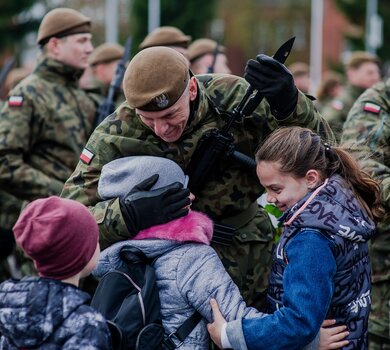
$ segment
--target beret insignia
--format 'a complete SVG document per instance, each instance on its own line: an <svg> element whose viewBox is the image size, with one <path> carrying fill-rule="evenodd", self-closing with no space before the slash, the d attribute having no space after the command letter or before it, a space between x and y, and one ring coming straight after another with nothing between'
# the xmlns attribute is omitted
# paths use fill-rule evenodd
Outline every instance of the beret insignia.
<svg viewBox="0 0 390 350"><path fill-rule="evenodd" d="M154 98L154 101L158 108L163 109L168 106L169 102L169 101L166 95L164 93Z"/></svg>

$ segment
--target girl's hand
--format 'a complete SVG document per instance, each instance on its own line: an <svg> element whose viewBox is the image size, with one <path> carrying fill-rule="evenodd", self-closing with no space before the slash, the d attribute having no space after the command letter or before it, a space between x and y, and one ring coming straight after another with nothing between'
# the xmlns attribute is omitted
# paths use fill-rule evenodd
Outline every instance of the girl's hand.
<svg viewBox="0 0 390 350"><path fill-rule="evenodd" d="M226 322L220 311L217 303L215 299L210 299L210 303L212 310L214 322L207 325L207 328L211 338L216 345L221 349L222 349L221 338L221 331L222 327Z"/></svg>
<svg viewBox="0 0 390 350"><path fill-rule="evenodd" d="M337 320L325 320L322 325L320 329L320 341L319 350L336 349L340 348L344 346L348 345L349 341L344 339L350 334L346 331L347 327L345 325L332 327L331 326L335 324Z"/></svg>

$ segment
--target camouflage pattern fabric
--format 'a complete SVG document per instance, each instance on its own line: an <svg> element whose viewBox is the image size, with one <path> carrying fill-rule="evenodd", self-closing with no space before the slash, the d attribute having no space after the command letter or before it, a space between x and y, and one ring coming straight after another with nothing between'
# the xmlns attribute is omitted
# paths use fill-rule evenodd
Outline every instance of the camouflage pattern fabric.
<svg viewBox="0 0 390 350"><path fill-rule="evenodd" d="M102 102L108 95L109 87L109 85L105 85L100 82L96 80L93 80L90 87L85 89L84 90L93 101L95 102L96 106L99 106ZM117 108L125 101L125 97L123 91L119 91L121 92L116 93L114 97L114 104Z"/></svg>
<svg viewBox="0 0 390 350"><path fill-rule="evenodd" d="M344 123L347 118L348 113L356 100L364 91L365 89L350 85L347 85L340 96L332 100L328 105L322 109L321 113L328 122L330 126L338 141L340 140L341 135Z"/></svg>
<svg viewBox="0 0 390 350"><path fill-rule="evenodd" d="M381 181L382 199L386 212L390 213L390 79L376 85L361 95L352 108L345 123L341 142L352 151L361 162L364 168ZM378 223L377 233L371 242L370 251L372 270L372 306L369 323L370 343L370 349L390 349L389 318L390 309L389 305L390 299L390 217L388 214L382 223ZM387 342L386 347L381 347L377 342Z"/></svg>
<svg viewBox="0 0 390 350"><path fill-rule="evenodd" d="M221 128L224 124L224 116L216 113L212 105L217 106L220 111L231 111L241 100L248 86L247 82L239 77L215 74L198 76L198 97L189 120L180 139L172 143L167 143L160 139L140 121L134 110L125 103L97 127L86 145L86 149L91 152L88 162L80 161L71 177L66 182L61 196L79 201L88 206L98 222L100 230L100 241L102 249L118 241L132 237L136 233L128 231L120 210L118 198L103 201L98 197L97 188L100 173L103 165L122 156L149 155L164 157L176 161L184 170L189 163L198 141L202 135L214 128ZM274 230L268 216L257 207L253 214L235 224L238 232L231 247L216 246L217 251L228 271L243 293L246 300L252 302L256 299L256 284L263 293L270 265ZM256 201L261 191L261 187L254 171L250 171L233 159L223 159L218 165L218 169L210 178L201 192L193 203L193 209L207 213L213 220L224 223L248 210ZM252 115L239 122L234 123L232 131L234 137L236 150L253 157L257 147L270 132L283 125L300 125L308 127L318 132L326 138L332 139L333 135L328 125L314 109L312 102L300 92L297 107L293 114L282 121L277 121L271 114L269 105L264 99Z"/></svg>
<svg viewBox="0 0 390 350"><path fill-rule="evenodd" d="M1 219L0 226L11 228L20 211L21 206L34 199L59 194L65 181L74 169L77 163L78 157L91 132L96 110L95 106L83 91L78 88L78 80L82 72L46 57L43 57L34 72L12 90L7 103L1 111L0 126L0 205ZM8 215L12 220L7 220Z"/></svg>
<svg viewBox="0 0 390 350"><path fill-rule="evenodd" d="M71 174L77 164L78 157L92 131L92 126L95 118L96 108L93 102L78 86L78 80L82 72L53 59L43 56L33 73L16 86L10 93L8 101L1 111L0 124L0 226L7 229L11 229L16 221L21 210L32 200L53 195L59 195L66 180ZM28 271L34 270L32 264L26 262L26 267Z"/></svg>

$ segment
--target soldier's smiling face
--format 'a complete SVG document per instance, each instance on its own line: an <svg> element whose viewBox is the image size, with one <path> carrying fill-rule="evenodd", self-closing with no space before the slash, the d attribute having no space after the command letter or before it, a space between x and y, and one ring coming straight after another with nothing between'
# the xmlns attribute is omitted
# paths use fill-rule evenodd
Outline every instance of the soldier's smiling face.
<svg viewBox="0 0 390 350"><path fill-rule="evenodd" d="M159 137L166 142L175 142L180 138L188 121L190 113L190 102L196 99L197 93L197 87L196 80L193 76L190 80L188 85L177 102L168 108L160 111L147 111L136 109L136 112L139 116L142 122L152 130Z"/></svg>

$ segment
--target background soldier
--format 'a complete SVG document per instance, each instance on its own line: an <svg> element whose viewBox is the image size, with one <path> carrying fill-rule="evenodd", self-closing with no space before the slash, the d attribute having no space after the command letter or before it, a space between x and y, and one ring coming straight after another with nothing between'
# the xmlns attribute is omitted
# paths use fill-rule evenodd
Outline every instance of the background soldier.
<svg viewBox="0 0 390 350"><path fill-rule="evenodd" d="M43 19L38 30L37 42L42 50L42 55L34 72L25 79L10 92L7 104L2 110L0 121L0 201L0 220L1 234L7 233L12 235L11 228L16 221L22 208L29 202L37 198L58 195L61 191L64 183L76 166L78 157L92 130L96 109L94 104L78 86L78 81L83 71L88 66L88 58L93 49L91 42L91 20L73 9L59 8L49 12Z"/></svg>
<svg viewBox="0 0 390 350"><path fill-rule="evenodd" d="M310 68L308 64L304 62L295 62L288 66L288 68L293 76L296 87L301 91L306 94L309 92L310 86Z"/></svg>
<svg viewBox="0 0 390 350"><path fill-rule="evenodd" d="M218 73L223 73L230 74L231 72L227 64L227 58L225 54L225 46L219 45L216 41L206 38L201 38L203 39L198 39L191 43L188 48L188 56L190 63L190 67L191 71L195 74Z"/></svg>
<svg viewBox="0 0 390 350"><path fill-rule="evenodd" d="M338 97L342 93L343 89L343 81L341 76L337 73L332 71L327 71L329 72L325 72L324 77L321 82L317 90L315 104L319 112L322 114L324 109L331 103L331 101Z"/></svg>
<svg viewBox="0 0 390 350"><path fill-rule="evenodd" d="M124 54L124 47L115 43L105 43L95 48L95 49L90 56L89 60L90 80L89 85L84 87L87 92L91 93L93 97L97 97L98 103L101 103L104 98L108 95L108 90L116 71L119 62L122 58ZM124 94L122 92L118 92L114 98L115 105L118 106L125 100Z"/></svg>
<svg viewBox="0 0 390 350"><path fill-rule="evenodd" d="M356 99L368 88L379 82L380 76L379 61L377 57L367 52L355 51L357 52L352 53L350 58L346 64L347 85L339 97L333 99L329 106L322 111L322 114L328 122L338 141L340 138L343 127L343 124L347 117L348 113Z"/></svg>
<svg viewBox="0 0 390 350"><path fill-rule="evenodd" d="M93 133L83 152L82 159L66 184L61 196L75 199L90 207L100 227L100 241L103 249L115 242L133 237L139 230L152 225L151 220L170 218L163 206L156 211L151 210L139 211L118 198L102 201L97 195L97 185L102 167L107 163L118 158L135 155L149 155L167 157L186 169L201 137L214 128L222 128L226 119L220 115L221 110L231 111L242 99L249 85L245 79L236 76L223 74L191 76L187 60L175 50L163 46L141 50L130 62L124 77L124 90L127 101L101 123ZM230 158L219 161L192 205L194 209L207 213L217 223L232 227L236 230L234 237L223 245L217 243L214 247L248 303L260 306L268 283L268 272L270 268L274 229L266 213L259 208L256 201L261 190L255 171ZM252 157L257 147L270 132L282 125L304 125L318 131L325 137L332 135L330 129L314 109L312 102L295 88L292 76L283 65L268 56L260 55L257 60L249 60L245 78L266 97L256 109L254 113L243 120L234 122L232 129L235 149ZM151 198L146 191L144 197Z"/></svg>
<svg viewBox="0 0 390 350"><path fill-rule="evenodd" d="M146 48L158 46L162 46L169 47L183 54L188 59L188 46L191 41L191 36L186 35L179 29L175 27L169 26L163 26L155 29L146 36L139 46L139 49L142 50Z"/></svg>
<svg viewBox="0 0 390 350"><path fill-rule="evenodd" d="M390 210L390 78L386 82L382 82L369 89L359 97L353 106L344 125L342 137L342 142L354 152L367 170L381 181L383 206L388 214ZM390 309L389 305L390 301L390 216L388 215L377 227L377 233L371 241L370 252L370 257L372 268L372 304L369 322L369 350L390 349L389 318Z"/></svg>

